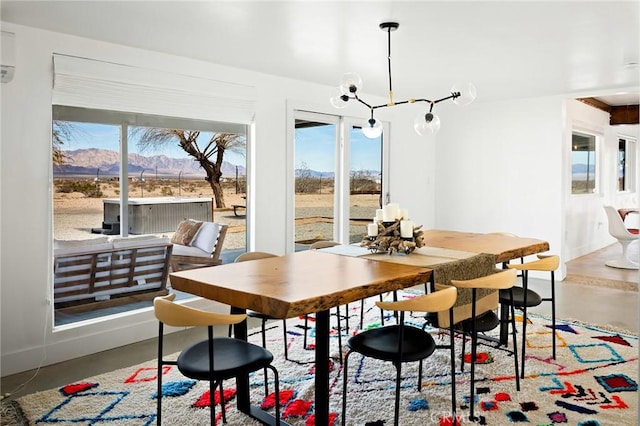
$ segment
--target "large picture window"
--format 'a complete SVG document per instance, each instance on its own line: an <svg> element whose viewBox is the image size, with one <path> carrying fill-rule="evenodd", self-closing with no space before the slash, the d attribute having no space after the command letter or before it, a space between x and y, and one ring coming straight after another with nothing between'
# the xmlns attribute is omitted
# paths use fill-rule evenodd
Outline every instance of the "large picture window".
<svg viewBox="0 0 640 426"><path fill-rule="evenodd" d="M147 236L172 237L183 219L215 222L228 225L222 250L234 255L246 251L246 179L246 125L203 121L54 105L52 125L53 225L54 251L82 244L101 243L107 238L143 238ZM87 301L79 290L60 299L58 290L54 287L55 326L150 306L151 300L127 304L116 300L119 294L104 294ZM97 267L122 260L103 255L97 258ZM142 278L130 285L148 285ZM202 158L206 158L209 166L203 167ZM78 288L85 284L78 282Z"/></svg>

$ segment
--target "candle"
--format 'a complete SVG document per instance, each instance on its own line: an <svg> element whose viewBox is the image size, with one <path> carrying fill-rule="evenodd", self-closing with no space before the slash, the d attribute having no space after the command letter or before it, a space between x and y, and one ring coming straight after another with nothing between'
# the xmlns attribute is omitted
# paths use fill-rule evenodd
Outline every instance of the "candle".
<svg viewBox="0 0 640 426"><path fill-rule="evenodd" d="M400 230L401 238L413 238L413 222L409 220L402 220L400 223Z"/></svg>
<svg viewBox="0 0 640 426"><path fill-rule="evenodd" d="M382 217L383 222L394 222L396 217L395 216L396 211L395 210L394 206L388 205L383 206L382 213L383 219Z"/></svg>
<svg viewBox="0 0 640 426"><path fill-rule="evenodd" d="M368 224L367 227L367 232L368 236L373 237L378 235L378 225L376 224Z"/></svg>
<svg viewBox="0 0 640 426"><path fill-rule="evenodd" d="M401 209L401 218L405 220L409 220L408 209Z"/></svg>
<svg viewBox="0 0 640 426"><path fill-rule="evenodd" d="M394 221L399 218L400 212L399 204L397 203L389 203L387 205L391 213L393 219L391 220Z"/></svg>
<svg viewBox="0 0 640 426"><path fill-rule="evenodd" d="M376 209L376 221L383 221L383 209Z"/></svg>

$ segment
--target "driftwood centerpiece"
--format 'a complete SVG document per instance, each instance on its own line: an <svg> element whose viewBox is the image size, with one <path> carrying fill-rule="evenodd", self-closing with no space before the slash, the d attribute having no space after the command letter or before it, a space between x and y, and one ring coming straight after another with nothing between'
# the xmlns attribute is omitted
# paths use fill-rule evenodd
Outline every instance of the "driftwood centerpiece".
<svg viewBox="0 0 640 426"><path fill-rule="evenodd" d="M391 254L398 252L409 254L417 248L424 246L424 241L422 225L413 227L413 238L402 238L400 230L401 221L397 220L393 222L378 222L378 236L371 236L365 235L360 245L366 247L373 252L387 252Z"/></svg>

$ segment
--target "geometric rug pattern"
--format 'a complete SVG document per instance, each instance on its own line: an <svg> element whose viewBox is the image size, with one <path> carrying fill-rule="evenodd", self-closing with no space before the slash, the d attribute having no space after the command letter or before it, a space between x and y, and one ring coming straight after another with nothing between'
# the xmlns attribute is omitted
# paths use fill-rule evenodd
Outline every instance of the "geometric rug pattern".
<svg viewBox="0 0 640 426"><path fill-rule="evenodd" d="M555 331L551 329L549 319L529 313L526 338L527 348L526 375L521 381L521 391L516 391L512 356L504 349L481 339L475 376L476 398L471 402L469 365L460 370L462 335L456 335L456 401L463 424L468 425L469 404L475 404L475 414L480 417L480 424L575 425L585 426L637 424L638 396L638 336L622 331L570 321L559 320ZM62 387L25 396L17 400L28 425L151 425L156 423L156 379L158 374L154 360L145 363L77 381ZM303 320L289 319L287 343L290 361L284 360L281 321L276 321L267 329L267 347L274 355L280 375L282 417L292 425L311 425L314 419L314 347L302 348ZM447 425L450 406L449 350L437 350L424 364L422 391L417 391L418 363L403 364L400 425ZM347 425L379 426L393 424L395 369L391 364L356 356L350 356L347 416ZM208 425L210 397L207 383L184 378L172 365L163 368L163 425ZM333 359L330 367L330 406L332 423L341 424L342 374L334 317L330 351ZM258 425L235 409L235 380L224 383L224 398L229 425ZM272 412L275 402L272 394L264 398L264 374L260 371L250 377L252 402ZM349 310L350 331L342 330L344 346L349 336L359 331L360 303L352 303ZM380 326L380 312L373 303L374 298L367 301L364 328ZM437 341L448 344L448 333L439 329L429 329ZM424 323L423 315L413 314L406 320L419 327ZM551 357L551 335L556 332L557 360ZM255 329L248 339L261 345L260 334ZM310 321L309 341L313 342L315 329ZM400 292L400 298L414 297L413 292ZM220 395L216 392L213 403L220 404ZM385 322L394 322L393 316L385 315ZM217 424L222 424L219 404Z"/></svg>

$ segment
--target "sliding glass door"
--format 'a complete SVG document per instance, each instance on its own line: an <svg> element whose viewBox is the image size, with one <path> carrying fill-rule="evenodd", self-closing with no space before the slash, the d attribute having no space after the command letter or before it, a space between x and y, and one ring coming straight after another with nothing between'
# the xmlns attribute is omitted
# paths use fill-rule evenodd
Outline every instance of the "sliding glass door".
<svg viewBox="0 0 640 426"><path fill-rule="evenodd" d="M338 241L344 243L358 242L366 232L366 226L375 216L375 210L380 207L382 182L382 137L372 140L364 137L355 122L340 117L306 112L295 112L294 150L294 243L296 251L308 249L311 244L317 241Z"/></svg>
<svg viewBox="0 0 640 426"><path fill-rule="evenodd" d="M298 113L295 119L294 148L294 242L297 250L303 249L314 242L324 240L337 240L335 217L339 216L337 183L339 183L337 163L338 148L336 142L339 138L339 121L334 117L305 113Z"/></svg>

